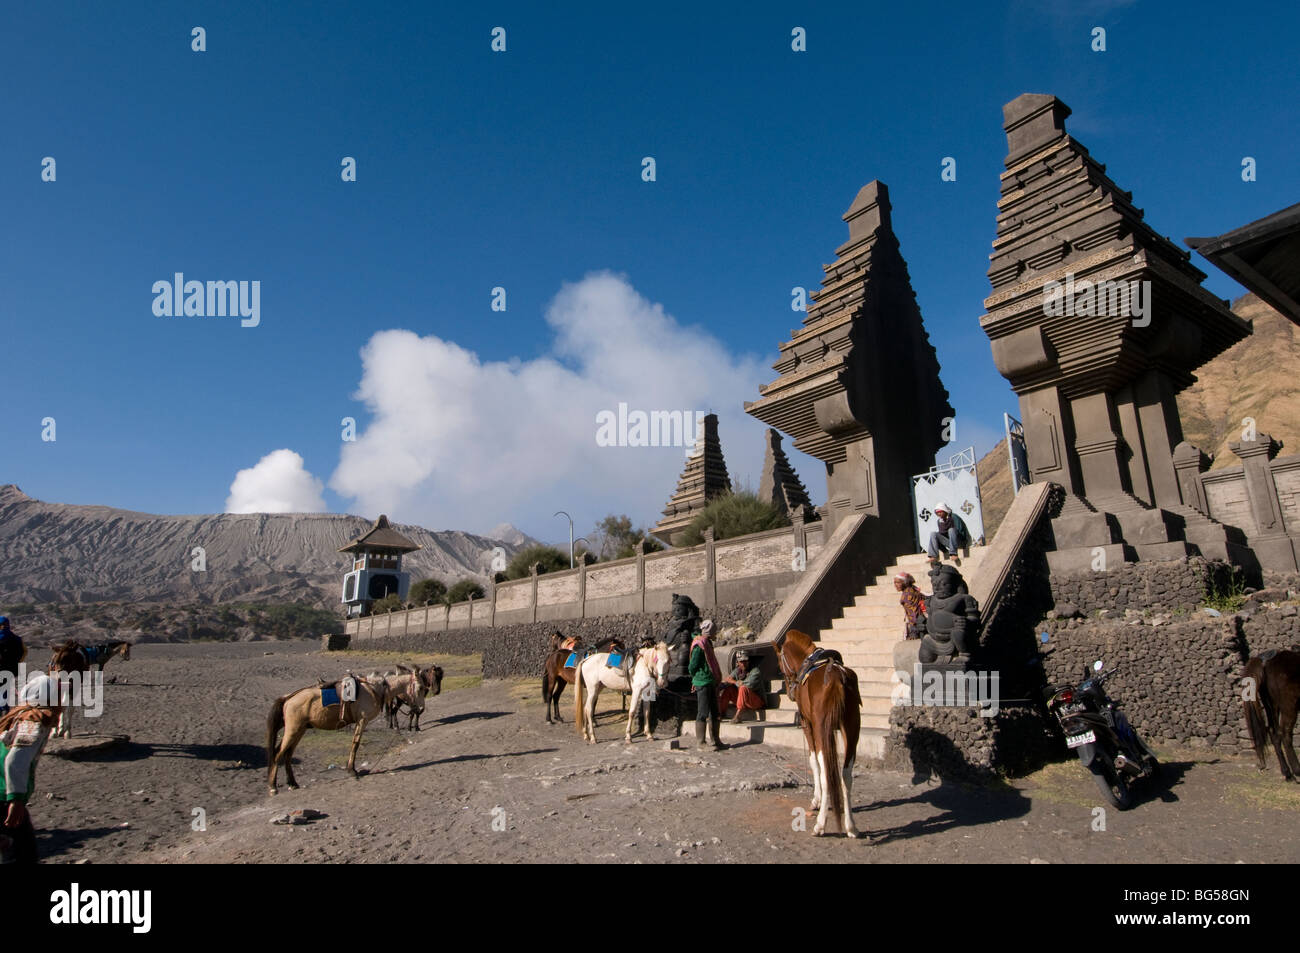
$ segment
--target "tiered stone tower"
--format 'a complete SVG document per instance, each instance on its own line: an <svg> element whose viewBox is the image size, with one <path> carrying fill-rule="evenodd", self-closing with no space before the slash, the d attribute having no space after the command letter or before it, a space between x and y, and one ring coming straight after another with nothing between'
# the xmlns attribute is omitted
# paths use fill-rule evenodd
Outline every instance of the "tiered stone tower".
<svg viewBox="0 0 1300 953"><path fill-rule="evenodd" d="M813 508L806 489L790 464L782 448L782 438L776 430L769 428L765 432L765 455L758 493L759 499L771 503L787 516L792 518L796 512L801 512L805 521L813 519Z"/></svg>
<svg viewBox="0 0 1300 953"><path fill-rule="evenodd" d="M954 414L940 380L937 357L925 331L898 241L892 230L888 189L874 180L862 188L843 218L849 227L849 240L837 250L837 261L823 267L825 276L802 324L780 348L780 358L773 366L780 376L760 390L761 398L745 405L748 413L793 437L796 448L826 463L828 499L821 512L830 536L847 514L862 513L871 518L871 558L882 566L897 554L916 551L909 476L929 469L943 440L944 418Z"/></svg>
<svg viewBox="0 0 1300 953"><path fill-rule="evenodd" d="M1069 494L1061 516L1052 522L1058 551L1048 556L1053 570L1078 570L1093 567L1100 546L1111 560L1172 558L1194 552L1250 563L1242 534L1184 505L1172 453L1183 437L1175 395L1194 382L1193 371L1250 334L1250 325L1200 286L1206 275L1189 263L1189 255L1150 228L1130 196L1105 175L1105 168L1064 130L1069 107L1051 95L1025 94L1003 107L1008 147L989 275L993 290L980 323L990 339L995 364L1019 396L1032 480L1062 483Z"/></svg>
<svg viewBox="0 0 1300 953"><path fill-rule="evenodd" d="M699 512L714 498L732 491L718 436L718 418L714 413L704 416L702 428L693 451L679 480L676 491L663 512L664 516L654 529L653 533L677 546L684 530Z"/></svg>

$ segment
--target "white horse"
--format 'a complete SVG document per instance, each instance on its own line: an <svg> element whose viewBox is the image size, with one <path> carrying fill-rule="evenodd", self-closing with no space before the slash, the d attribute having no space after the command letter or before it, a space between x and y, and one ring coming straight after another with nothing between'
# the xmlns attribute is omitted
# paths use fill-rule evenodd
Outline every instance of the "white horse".
<svg viewBox="0 0 1300 953"><path fill-rule="evenodd" d="M665 684L668 661L668 651L665 643L661 642L651 648L639 649L636 654L625 653L620 666L611 668L608 663L610 653L596 653L579 662L575 670L575 719L581 736L589 743L595 744L595 704L602 688L609 688L626 695L634 692L634 669L644 664L660 687ZM634 694L634 703L629 712L628 740L630 740L630 725L638 696Z"/></svg>
<svg viewBox="0 0 1300 953"><path fill-rule="evenodd" d="M666 644L661 642L652 648L644 648L638 651L632 678L632 688L627 725L625 732L625 743L631 743L631 735L642 701L654 702L657 696L657 689L665 686L669 660L669 656ZM644 727L644 736L649 740L653 740L649 714L646 715Z"/></svg>

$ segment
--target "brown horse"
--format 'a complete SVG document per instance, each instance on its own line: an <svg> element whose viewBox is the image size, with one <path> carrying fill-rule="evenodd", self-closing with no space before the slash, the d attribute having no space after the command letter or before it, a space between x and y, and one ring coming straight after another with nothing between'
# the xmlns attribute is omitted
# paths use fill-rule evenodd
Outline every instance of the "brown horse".
<svg viewBox="0 0 1300 953"><path fill-rule="evenodd" d="M398 715L403 706L408 708L408 730L419 731L419 721L425 707L425 699L428 694L439 695L444 670L435 664L423 671L414 666L410 667L398 664L399 675L385 677L389 689L385 706L389 727L398 730Z"/></svg>
<svg viewBox="0 0 1300 953"><path fill-rule="evenodd" d="M812 638L793 628L776 641L778 658L787 687L796 703L809 752L809 763L814 789L811 808L819 811L813 834L820 837L825 831L828 804L848 837L858 837L852 816L852 775L860 729L860 697L856 673L842 664L837 655L818 655L823 661L805 672L805 664L818 648ZM840 766L837 750L837 732L843 737L844 759Z"/></svg>
<svg viewBox="0 0 1300 953"><path fill-rule="evenodd" d="M278 766L283 763L290 789L298 788L292 768L292 753L309 727L324 730L337 730L355 724L346 770L354 778L358 777L355 767L356 756L366 724L383 714L387 695L387 684L381 679L373 681L356 677L355 700L325 705L322 698L322 687L333 687L342 697L342 681L332 686L316 685L301 689L279 698L274 702L267 719L267 746L269 794L277 794L276 781ZM276 741L280 728L284 728L284 737L277 752Z"/></svg>
<svg viewBox="0 0 1300 953"><path fill-rule="evenodd" d="M1300 708L1300 651L1280 650L1251 658L1246 664L1243 674L1248 691L1243 693L1243 705L1260 772L1265 770L1265 741L1271 740L1284 780L1293 782L1300 773L1300 760L1293 746L1292 736Z"/></svg>

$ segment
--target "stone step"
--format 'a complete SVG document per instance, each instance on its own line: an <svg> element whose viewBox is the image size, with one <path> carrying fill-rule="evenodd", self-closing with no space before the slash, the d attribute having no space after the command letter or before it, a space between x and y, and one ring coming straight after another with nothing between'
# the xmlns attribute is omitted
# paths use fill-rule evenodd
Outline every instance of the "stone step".
<svg viewBox="0 0 1300 953"><path fill-rule="evenodd" d="M729 744L760 743L791 749L800 752L805 750L806 740L802 729L791 725L748 723L733 725L725 721L719 726L722 742ZM879 761L883 759L885 742L888 732L876 726L868 726L864 720L858 739L857 756L859 761Z"/></svg>

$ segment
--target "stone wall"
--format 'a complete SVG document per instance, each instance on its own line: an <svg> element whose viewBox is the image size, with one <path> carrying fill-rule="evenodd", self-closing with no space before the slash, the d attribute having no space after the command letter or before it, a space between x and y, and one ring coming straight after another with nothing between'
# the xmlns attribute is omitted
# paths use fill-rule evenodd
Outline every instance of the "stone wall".
<svg viewBox="0 0 1300 953"><path fill-rule="evenodd" d="M1042 711L1030 706L1008 707L989 717L980 716L978 709L911 706L897 706L890 713L891 739L899 739L887 746L885 762L887 769L912 771L915 779L937 776L945 780L985 781L1000 776L1026 774L1050 760L1060 743Z"/></svg>
<svg viewBox="0 0 1300 953"><path fill-rule="evenodd" d="M671 612L598 617L590 619L527 623L472 630L459 629L382 637L359 644L354 641L351 647L371 651L417 652L460 655L481 654L484 678L504 678L520 676L541 676L551 633L557 629L567 636L579 635L587 646L610 636L621 637L629 646L648 633L660 638L668 631ZM751 640L777 610L778 602L718 606L701 612L722 630L745 623ZM746 638L738 635L719 641L723 645ZM727 657L719 652L721 661Z"/></svg>
<svg viewBox="0 0 1300 953"><path fill-rule="evenodd" d="M1105 571L1052 575L1051 580L1052 596L1058 610L1070 616L1073 608L1087 616L1101 610L1122 610L1133 607L1156 610L1191 610L1203 605L1208 594L1214 591L1227 592L1233 578L1233 569L1225 563L1208 561L1199 556L1168 561L1123 563Z"/></svg>
<svg viewBox="0 0 1300 953"><path fill-rule="evenodd" d="M707 615L712 607L781 600L823 553L825 527L819 522L807 524L798 517L792 525L715 542L708 534L705 543L499 583L491 587L485 598L450 606L428 606L346 620L345 631L354 645L401 636L447 632L454 629L498 628L527 623L571 624L585 619L667 611L674 591L690 596Z"/></svg>
<svg viewBox="0 0 1300 953"><path fill-rule="evenodd" d="M1127 620L1058 620L1048 624L1051 652L1043 659L1047 677L1055 685L1078 684L1085 668L1099 659L1116 674L1106 682L1107 693L1120 705L1141 735L1154 743L1174 743L1236 752L1250 749L1241 702L1240 674L1246 659L1263 651L1300 643L1300 608L1293 604L1251 607L1236 614L1215 617L1199 612L1184 617L1155 613Z"/></svg>

